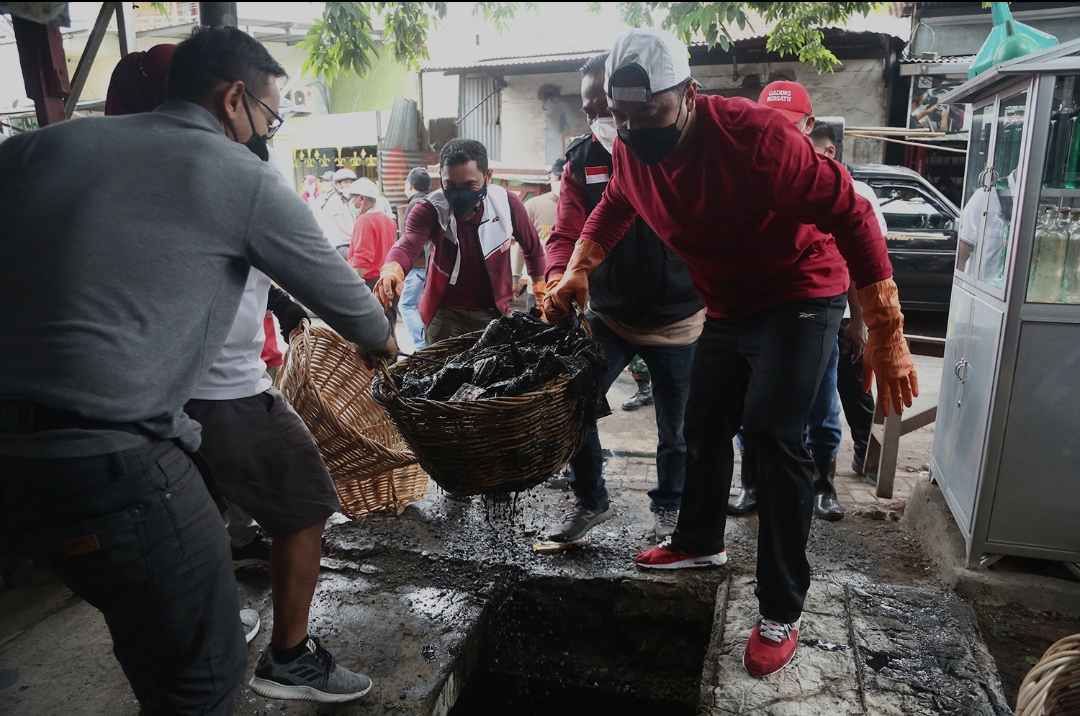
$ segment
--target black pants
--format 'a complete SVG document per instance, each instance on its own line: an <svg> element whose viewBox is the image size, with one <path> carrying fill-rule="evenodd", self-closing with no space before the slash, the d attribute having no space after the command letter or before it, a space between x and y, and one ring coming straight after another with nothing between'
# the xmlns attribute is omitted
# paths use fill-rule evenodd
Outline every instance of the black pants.
<svg viewBox="0 0 1080 716"><path fill-rule="evenodd" d="M756 594L763 617L789 624L799 618L809 582L809 567L805 554L812 514L812 460L803 440L808 414L835 342L847 297L843 294L834 297L790 302L751 315L728 319L707 318L694 358L684 431L687 448L687 472L679 521L671 542L676 548L694 554L711 554L723 550L727 503L734 463L732 439L742 424L747 460L753 461L758 479L759 532Z"/></svg>
<svg viewBox="0 0 1080 716"><path fill-rule="evenodd" d="M857 460L865 459L874 413L875 403L872 393L863 391L863 362L861 357L853 363L850 354L841 353L837 373L837 388L845 416L854 445L854 454ZM841 321L839 334L842 345L844 331L851 320L846 318Z"/></svg>

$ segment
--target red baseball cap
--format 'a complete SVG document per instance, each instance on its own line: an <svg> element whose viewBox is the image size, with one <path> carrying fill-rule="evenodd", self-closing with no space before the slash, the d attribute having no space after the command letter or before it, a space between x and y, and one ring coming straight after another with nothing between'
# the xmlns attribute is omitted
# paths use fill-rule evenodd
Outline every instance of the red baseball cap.
<svg viewBox="0 0 1080 716"><path fill-rule="evenodd" d="M801 84L791 81L776 81L767 85L762 91L759 97L759 104L778 110L793 122L799 122L807 115L813 115L812 104L808 92Z"/></svg>
<svg viewBox="0 0 1080 716"><path fill-rule="evenodd" d="M122 57L114 69L107 93L104 113L111 116L131 114L152 111L166 100L166 80L172 56L176 48L176 44L160 44L142 52L134 52Z"/></svg>

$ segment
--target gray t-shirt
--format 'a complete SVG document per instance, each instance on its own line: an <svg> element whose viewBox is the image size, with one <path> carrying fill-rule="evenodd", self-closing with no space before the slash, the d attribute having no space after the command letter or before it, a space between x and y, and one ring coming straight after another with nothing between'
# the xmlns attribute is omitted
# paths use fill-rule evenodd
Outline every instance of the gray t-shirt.
<svg viewBox="0 0 1080 716"><path fill-rule="evenodd" d="M28 398L46 406L73 411L85 418L137 425L147 436L178 440L190 450L199 446L199 426L181 410L220 351L236 313L250 265L260 269L349 340L369 349L383 345L391 333L382 308L355 273L329 245L304 202L247 149L227 138L216 119L202 106L170 101L153 113L69 121L9 139L0 150L0 396ZM69 429L25 434L0 433L0 454L39 457L63 457L102 454L135 447L148 439L142 435L119 431Z"/></svg>

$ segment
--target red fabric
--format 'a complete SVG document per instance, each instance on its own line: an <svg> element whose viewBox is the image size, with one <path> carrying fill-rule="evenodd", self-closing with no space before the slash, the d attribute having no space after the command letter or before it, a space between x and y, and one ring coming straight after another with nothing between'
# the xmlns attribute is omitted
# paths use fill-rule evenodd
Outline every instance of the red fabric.
<svg viewBox="0 0 1080 716"><path fill-rule="evenodd" d="M455 246L443 234L435 208L426 201L419 201L409 213L402 237L387 254L386 261L396 262L403 267L410 267L428 239L432 242L432 255L420 305L421 318L426 325L440 306L470 310L488 310L494 308L503 314L509 313L514 288L508 242L503 250L494 252L485 262L479 247L478 228L483 220L483 206L470 221L458 221L458 236L461 253L461 264L456 285L448 285L456 254ZM522 249L530 276L544 275L544 248L521 200L512 193L508 193L513 233Z"/></svg>
<svg viewBox="0 0 1080 716"><path fill-rule="evenodd" d="M354 269L363 270L362 279L379 279L380 271L386 259L387 253L393 246L397 237L397 228L393 220L382 211L372 210L360 215L355 222L347 260Z"/></svg>
<svg viewBox="0 0 1080 716"><path fill-rule="evenodd" d="M712 317L743 315L795 300L837 295L848 290L848 266L857 287L864 287L893 276L886 245L869 202L854 192L849 174L839 163L816 154L810 142L782 114L745 99L698 95L696 134L681 152L651 167L635 161L621 141L614 145L614 174L600 203L588 218L581 236L610 250L621 238L637 213L687 262L691 277Z"/></svg>
<svg viewBox="0 0 1080 716"><path fill-rule="evenodd" d="M171 44L161 44L142 52L132 52L120 59L112 74L105 104L105 114L110 116L132 114L152 111L166 100L166 81L171 58L177 45Z"/></svg>
<svg viewBox="0 0 1080 716"><path fill-rule="evenodd" d="M547 265L546 278L564 274L566 266L588 217L588 198L585 186L578 181L577 176L583 176L588 168L576 167L569 160L564 168L557 207L556 222L545 246ZM594 136L592 141L598 141Z"/></svg>
<svg viewBox="0 0 1080 716"><path fill-rule="evenodd" d="M273 315L270 311L267 311L264 318L264 327L265 339L261 357L268 369L280 366L283 362L282 354L278 346L277 335Z"/></svg>

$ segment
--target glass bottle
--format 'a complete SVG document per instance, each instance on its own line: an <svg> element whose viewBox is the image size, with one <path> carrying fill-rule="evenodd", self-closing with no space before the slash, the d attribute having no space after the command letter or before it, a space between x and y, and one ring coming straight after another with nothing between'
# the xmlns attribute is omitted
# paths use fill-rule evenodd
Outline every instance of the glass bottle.
<svg viewBox="0 0 1080 716"><path fill-rule="evenodd" d="M1073 304L1080 303L1080 209L1073 209L1069 211L1070 216L1061 293L1062 302Z"/></svg>
<svg viewBox="0 0 1080 716"><path fill-rule="evenodd" d="M1064 97L1057 111L1052 115L1051 124L1051 136L1049 141L1043 183L1043 188L1065 188L1065 175L1069 159L1069 152L1072 146L1072 132L1075 127L1076 121L1071 121L1077 110L1074 104L1072 92L1067 92Z"/></svg>
<svg viewBox="0 0 1080 716"><path fill-rule="evenodd" d="M1065 188L1073 189L1080 188L1080 133L1077 126L1080 121L1080 113L1074 113L1069 119L1067 123L1070 140L1070 145L1064 178L1064 184Z"/></svg>
<svg viewBox="0 0 1080 716"><path fill-rule="evenodd" d="M1061 220L1062 213L1050 207L1047 211L1046 224L1041 234L1036 234L1029 278L1027 301L1035 303L1057 303L1060 299L1067 238L1067 220Z"/></svg>

